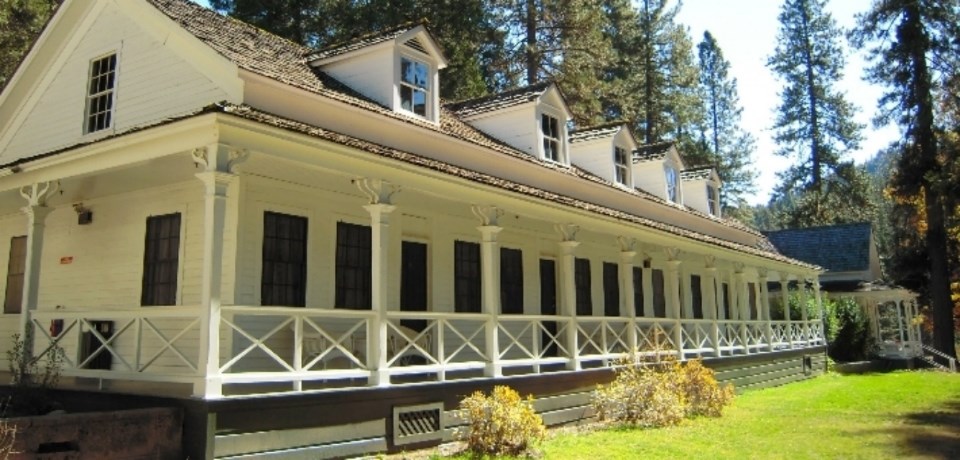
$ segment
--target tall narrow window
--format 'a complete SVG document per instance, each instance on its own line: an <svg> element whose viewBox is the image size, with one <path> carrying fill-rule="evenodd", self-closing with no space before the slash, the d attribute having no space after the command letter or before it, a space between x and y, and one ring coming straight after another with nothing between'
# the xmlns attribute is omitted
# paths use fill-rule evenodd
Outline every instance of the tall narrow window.
<svg viewBox="0 0 960 460"><path fill-rule="evenodd" d="M543 152L544 158L552 161L559 162L560 158L561 134L558 119L548 115L544 114L541 117L541 127L543 139Z"/></svg>
<svg viewBox="0 0 960 460"><path fill-rule="evenodd" d="M9 255L6 287L4 309L4 313L20 313L21 309L26 257L26 248L27 236L18 236L11 238Z"/></svg>
<svg viewBox="0 0 960 460"><path fill-rule="evenodd" d="M427 108L430 100L429 95L430 91L429 82L430 77L429 66L424 63L403 57L401 62L400 96L402 109L424 117L427 117Z"/></svg>
<svg viewBox="0 0 960 460"><path fill-rule="evenodd" d="M367 226L338 222L337 229L335 307L348 309L367 310L371 309L371 228Z"/></svg>
<svg viewBox="0 0 960 460"><path fill-rule="evenodd" d="M633 267L632 279L634 287L634 301L635 315L639 317L643 316L643 300L644 296L642 276L642 267Z"/></svg>
<svg viewBox="0 0 960 460"><path fill-rule="evenodd" d="M666 318L665 280L663 271L659 269L654 269L652 272L652 279L654 316L660 318Z"/></svg>
<svg viewBox="0 0 960 460"><path fill-rule="evenodd" d="M428 296L427 245L423 243L403 240L401 248L401 270L400 311L414 311L418 312L427 311ZM427 320L401 320L401 325L420 332L427 327Z"/></svg>
<svg viewBox="0 0 960 460"><path fill-rule="evenodd" d="M175 305L178 283L181 217L180 212L164 215L147 217L146 229L141 298L141 306Z"/></svg>
<svg viewBox="0 0 960 460"><path fill-rule="evenodd" d="M116 78L117 55L115 53L93 60L90 65L88 91L86 102L86 113L85 133L91 133L110 128L113 120L114 94Z"/></svg>
<svg viewBox="0 0 960 460"><path fill-rule="evenodd" d="M307 258L307 218L272 212L264 212L264 229L262 259L261 305L274 306L305 306Z"/></svg>
<svg viewBox="0 0 960 460"><path fill-rule="evenodd" d="M724 319L731 319L731 304L730 306L731 296L730 287L728 283L723 283L722 288L724 308Z"/></svg>
<svg viewBox="0 0 960 460"><path fill-rule="evenodd" d="M593 313L593 308L591 290L591 280L590 263L589 259L581 258L575 259L575 280L576 302L576 312L578 316L591 316Z"/></svg>
<svg viewBox="0 0 960 460"><path fill-rule="evenodd" d="M757 284L752 282L747 284L749 306L750 310L750 319L755 320L759 318L759 312L757 295L756 290Z"/></svg>
<svg viewBox="0 0 960 460"><path fill-rule="evenodd" d="M621 316L620 311L619 266L614 263L604 262L603 267L604 310L605 316L612 317L616 317Z"/></svg>
<svg viewBox="0 0 960 460"><path fill-rule="evenodd" d="M501 269L500 273L501 295L501 311L505 314L521 314L524 312L523 303L523 280L522 251L518 249L501 248L500 255L500 261Z"/></svg>
<svg viewBox="0 0 960 460"><path fill-rule="evenodd" d="M679 203L679 188L677 172L672 166L667 165L665 168L666 194L668 200L675 203Z"/></svg>
<svg viewBox="0 0 960 460"><path fill-rule="evenodd" d="M461 241L455 241L454 253L455 307L455 312L477 313L481 312L481 271L480 248L479 244Z"/></svg>
<svg viewBox="0 0 960 460"><path fill-rule="evenodd" d="M708 209L710 214L717 216L719 216L719 208L717 192L716 188L710 184L706 184L706 191L708 203Z"/></svg>
<svg viewBox="0 0 960 460"><path fill-rule="evenodd" d="M628 160L629 160L626 150L618 146L614 148L615 179L617 183L624 185L629 185L629 164Z"/></svg>
<svg viewBox="0 0 960 460"><path fill-rule="evenodd" d="M690 281L691 287L691 294L693 319L703 319L703 301L701 279L700 275L691 275Z"/></svg>

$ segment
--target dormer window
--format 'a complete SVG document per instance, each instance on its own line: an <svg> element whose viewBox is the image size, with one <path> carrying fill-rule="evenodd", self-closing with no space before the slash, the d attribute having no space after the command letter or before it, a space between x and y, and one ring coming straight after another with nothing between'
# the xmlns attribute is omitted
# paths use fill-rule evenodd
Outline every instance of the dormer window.
<svg viewBox="0 0 960 460"><path fill-rule="evenodd" d="M718 216L720 215L719 203L718 196L718 192L716 187L711 184L707 184L706 189L708 208L711 215Z"/></svg>
<svg viewBox="0 0 960 460"><path fill-rule="evenodd" d="M617 146L614 149L615 181L620 184L629 186L629 156L624 148Z"/></svg>
<svg viewBox="0 0 960 460"><path fill-rule="evenodd" d="M557 118L542 113L541 118L541 127L543 139L543 152L544 158L556 162L560 162L561 135L560 126Z"/></svg>
<svg viewBox="0 0 960 460"><path fill-rule="evenodd" d="M430 89L429 85L430 75L430 67L425 63L405 57L401 57L400 91L401 107L402 109L423 117L428 117L428 107L430 99Z"/></svg>
<svg viewBox="0 0 960 460"><path fill-rule="evenodd" d="M93 60L90 65L88 81L88 91L86 101L85 120L84 132L87 134L108 129L112 127L116 78L117 54L113 53Z"/></svg>
<svg viewBox="0 0 960 460"><path fill-rule="evenodd" d="M675 203L679 203L679 186L678 177L676 169L669 165L665 165L666 196L668 200Z"/></svg>

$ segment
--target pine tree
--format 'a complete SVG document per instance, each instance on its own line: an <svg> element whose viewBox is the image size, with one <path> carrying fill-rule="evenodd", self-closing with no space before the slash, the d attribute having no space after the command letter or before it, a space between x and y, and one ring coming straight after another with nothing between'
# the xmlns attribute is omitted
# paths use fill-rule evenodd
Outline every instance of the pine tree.
<svg viewBox="0 0 960 460"><path fill-rule="evenodd" d="M736 79L729 76L730 63L724 58L722 51L713 36L707 31L698 46L698 52L700 72L699 82L703 105L704 121L700 128L702 142L707 153L704 163L714 165L723 184L721 191L721 203L727 211L740 207L744 195L751 193L755 190L756 171L751 167L750 158L754 148L754 138L740 128L742 109L740 105Z"/></svg>
<svg viewBox="0 0 960 460"><path fill-rule="evenodd" d="M5 0L0 3L0 91L4 88L25 55L60 2L56 0Z"/></svg>
<svg viewBox="0 0 960 460"><path fill-rule="evenodd" d="M868 80L887 86L888 90L880 100L881 116L875 122L897 121L905 133L904 151L898 162L898 172L892 180L892 189L901 200L912 199L925 215L925 228L922 232L929 264L928 293L933 312L935 348L949 356L955 357L954 310L950 295L947 223L949 214L943 189L945 180L941 173L948 165L938 143L935 101L939 85L956 76L956 67L943 74L941 65L955 63L960 51L960 3L956 0L889 0L873 3L871 9L858 17L858 26L851 36L856 47L868 46L872 64L867 73Z"/></svg>
<svg viewBox="0 0 960 460"><path fill-rule="evenodd" d="M774 126L779 155L796 158L798 162L781 175L781 191L786 194L813 193L805 202L814 208L803 212L814 217L824 212L837 211L822 209L827 201L837 201L823 195L830 192L865 194L865 191L853 188L861 181L849 174L855 171L851 163L844 161L846 153L859 147L863 127L853 120L854 107L848 102L843 94L834 88L841 79L845 57L840 42L841 30L825 9L826 0L786 0L781 8L776 49L768 61L768 67L778 75L784 85L780 93L781 100ZM834 182L824 187L824 181L828 176ZM830 220L822 216L818 220Z"/></svg>

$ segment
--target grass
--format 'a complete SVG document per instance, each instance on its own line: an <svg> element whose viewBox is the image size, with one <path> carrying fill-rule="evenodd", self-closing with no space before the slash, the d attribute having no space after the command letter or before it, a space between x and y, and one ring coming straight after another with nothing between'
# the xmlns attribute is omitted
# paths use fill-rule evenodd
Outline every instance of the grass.
<svg viewBox="0 0 960 460"><path fill-rule="evenodd" d="M575 435L557 435L542 445L544 457L550 459L719 458L741 459L748 458L960 458L960 376L933 372L895 372L897 373L842 376L834 374L777 388L753 391L740 395L720 419L699 418L672 428L645 430L620 428Z"/></svg>

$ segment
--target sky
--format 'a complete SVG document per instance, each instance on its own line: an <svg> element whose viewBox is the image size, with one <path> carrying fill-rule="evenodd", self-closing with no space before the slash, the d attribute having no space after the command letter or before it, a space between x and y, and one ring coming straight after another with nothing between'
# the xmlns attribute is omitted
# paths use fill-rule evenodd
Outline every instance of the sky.
<svg viewBox="0 0 960 460"><path fill-rule="evenodd" d="M705 30L709 30L717 41L725 57L731 64L731 75L736 78L743 111L741 126L757 139L753 163L759 173L757 193L747 199L752 204L765 204L777 182L776 172L785 169L792 161L774 154L776 147L771 129L779 99L780 84L765 63L775 48L780 1L770 0L683 0L677 22L688 25L695 44L701 41ZM900 136L899 130L894 125L875 130L871 122L883 89L863 81L864 56L849 50L844 78L838 87L856 108L856 121L866 126L860 150L851 153L849 158L859 163L865 162ZM870 7L870 0L834 0L828 3L828 10L838 24L847 31L855 25L855 14L865 11Z"/></svg>
<svg viewBox="0 0 960 460"><path fill-rule="evenodd" d="M758 171L757 192L746 198L750 204L766 204L777 181L776 173L787 168L793 160L775 155L772 127L776 109L780 84L765 64L775 48L780 0L683 0L677 21L688 26L695 45L701 41L705 30L710 30L731 65L731 74L737 81L743 111L741 127L757 139L752 165ZM882 89L863 81L864 56L848 50L846 70L839 87L856 108L856 121L866 126L860 150L850 153L849 158L860 164L869 159L900 136L899 128L892 126L874 130L872 120ZM866 11L872 0L833 0L828 3L828 10L838 24L846 31L855 25L855 14ZM193 0L208 7L208 0Z"/></svg>

